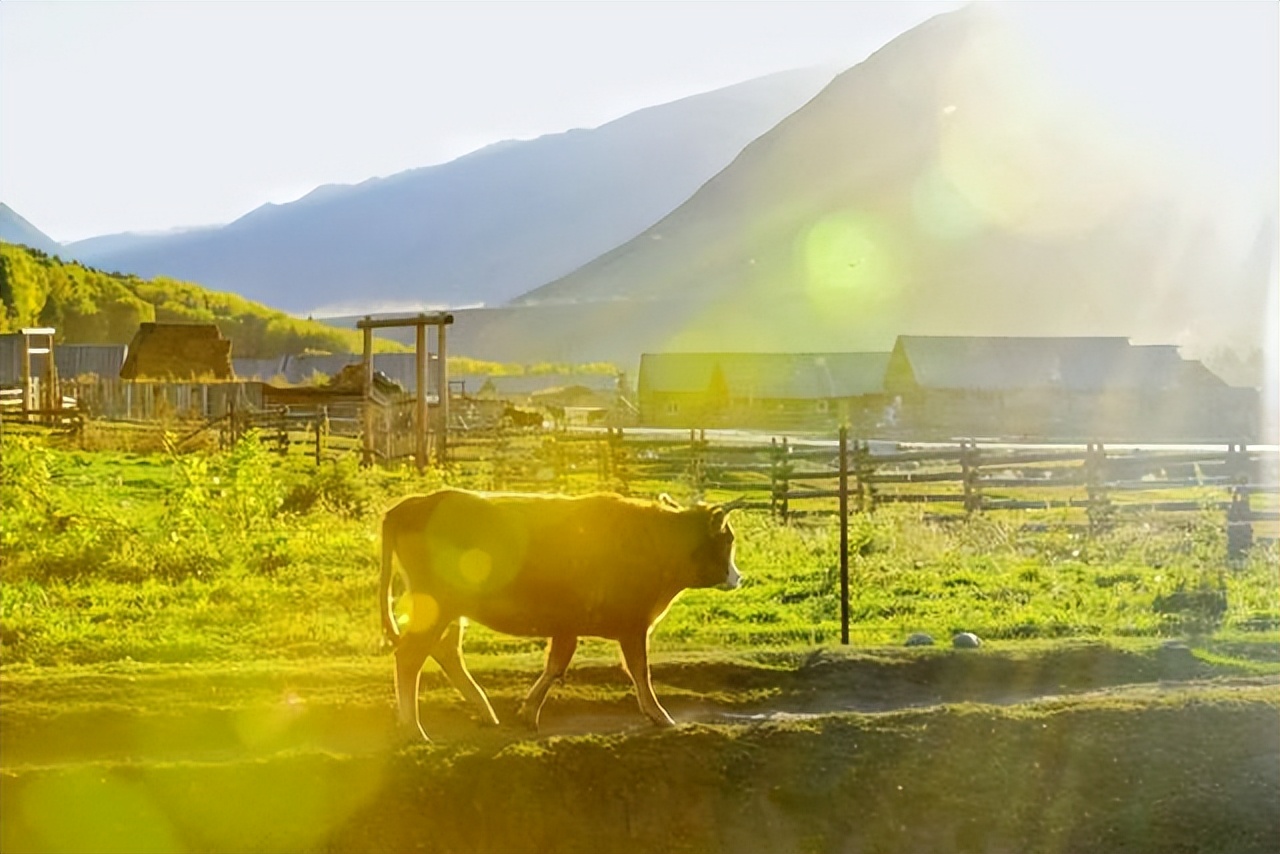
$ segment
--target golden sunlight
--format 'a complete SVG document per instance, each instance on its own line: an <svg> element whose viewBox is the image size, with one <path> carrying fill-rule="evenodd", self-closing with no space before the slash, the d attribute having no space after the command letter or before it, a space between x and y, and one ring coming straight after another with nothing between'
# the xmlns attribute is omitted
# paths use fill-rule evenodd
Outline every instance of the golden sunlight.
<svg viewBox="0 0 1280 854"><path fill-rule="evenodd" d="M989 36L975 41L957 57L948 80L948 105L941 114L938 168L944 189L953 187L975 213L996 227L1023 234L1045 237L1079 234L1099 226L1125 198L1134 178L1121 172L1121 157L1096 157L1109 148L1110 129L1095 121L1071 94L1049 81L1041 64L1013 42ZM1077 136L1083 123L1096 144L1091 152L1065 150L1060 141ZM926 202L920 224L924 227L936 226L935 202L928 192L938 193L938 183L922 188ZM1019 69L1017 74L1006 73L1009 66Z"/></svg>

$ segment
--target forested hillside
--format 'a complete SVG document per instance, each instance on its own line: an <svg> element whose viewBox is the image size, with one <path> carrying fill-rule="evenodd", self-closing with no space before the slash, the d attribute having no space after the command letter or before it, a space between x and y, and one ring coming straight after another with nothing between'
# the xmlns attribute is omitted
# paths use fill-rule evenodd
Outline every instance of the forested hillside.
<svg viewBox="0 0 1280 854"><path fill-rule="evenodd" d="M293 317L229 293L208 290L197 285L162 277L146 280L130 275L103 272L22 246L0 242L0 332L12 332L24 326L50 326L57 329L57 341L68 344L91 343L127 344L142 321L214 322L231 342L234 357L273 358L306 350L336 353L358 351L361 345L359 333ZM378 340L378 350L403 349L401 344Z"/></svg>

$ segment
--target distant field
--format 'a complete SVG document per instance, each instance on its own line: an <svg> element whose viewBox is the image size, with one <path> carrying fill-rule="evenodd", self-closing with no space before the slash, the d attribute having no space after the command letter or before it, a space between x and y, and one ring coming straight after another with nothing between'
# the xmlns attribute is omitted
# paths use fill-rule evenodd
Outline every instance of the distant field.
<svg viewBox="0 0 1280 854"><path fill-rule="evenodd" d="M360 471L351 460L320 466L245 443L228 453L130 454L57 450L6 436L0 475L0 846L5 850L602 850L1023 850L1121 850L1163 839L1153 850L1264 851L1279 829L1280 583L1274 546L1257 547L1244 562L1228 569L1220 515L1171 526L1140 521L1092 538L1075 529L1027 528L1013 511L942 523L900 506L852 518L852 651L839 649L838 536L831 519L781 524L762 512L735 513L745 585L735 592L689 591L654 633L656 691L682 726L667 734L644 728L613 646L590 641L548 703L541 738L507 727L489 733L472 724L461 700L429 665L422 704L425 726L445 747L396 749L391 741L391 658L381 651L376 607L378 515L395 496L449 484L480 486L462 472ZM506 718L540 666L541 643L470 627L466 644L472 667ZM948 648L954 631L975 631L986 643L976 652ZM572 819L598 788L617 800L595 805L590 827ZM902 649L915 631L936 636L938 648Z"/></svg>

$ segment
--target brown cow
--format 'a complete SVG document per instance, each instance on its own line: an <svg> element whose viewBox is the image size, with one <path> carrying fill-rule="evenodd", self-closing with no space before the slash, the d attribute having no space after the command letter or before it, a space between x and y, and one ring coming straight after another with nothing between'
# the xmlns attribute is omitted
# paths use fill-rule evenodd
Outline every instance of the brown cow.
<svg viewBox="0 0 1280 854"><path fill-rule="evenodd" d="M641 711L659 726L674 723L653 694L648 665L648 633L682 591L692 587L737 588L741 578L733 562L734 538L725 507L700 505L685 509L664 495L659 503L604 493L578 497L478 493L444 490L402 499L383 516L380 597L383 629L396 652L396 688L400 726L425 738L418 718L418 687L421 668L428 656L435 657L452 683L494 723L498 723L488 699L469 674L461 657L462 617L507 634L549 638L545 668L520 705L519 716L534 727L550 685L566 671L581 635L616 639L635 686ZM407 630L402 633L392 613L390 597L394 555L401 561L412 605Z"/></svg>

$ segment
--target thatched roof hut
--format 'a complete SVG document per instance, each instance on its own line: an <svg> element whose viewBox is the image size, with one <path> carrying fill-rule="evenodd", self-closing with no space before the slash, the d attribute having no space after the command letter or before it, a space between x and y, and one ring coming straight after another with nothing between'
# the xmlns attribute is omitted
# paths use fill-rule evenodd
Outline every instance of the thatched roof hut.
<svg viewBox="0 0 1280 854"><path fill-rule="evenodd" d="M215 324L143 322L131 342L119 376L123 379L195 380L200 379L228 380L233 377L230 354L231 342L223 337Z"/></svg>

